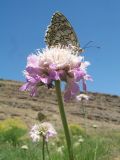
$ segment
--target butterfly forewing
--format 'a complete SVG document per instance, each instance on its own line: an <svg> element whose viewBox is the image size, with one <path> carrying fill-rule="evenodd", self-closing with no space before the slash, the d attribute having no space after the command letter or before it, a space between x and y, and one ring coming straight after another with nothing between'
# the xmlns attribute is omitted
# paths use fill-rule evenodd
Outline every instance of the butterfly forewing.
<svg viewBox="0 0 120 160"><path fill-rule="evenodd" d="M76 35L70 23L67 19L62 13L58 12L56 12L52 17L51 22L52 23L48 26L45 37L45 42L47 43L48 47L56 46L58 45L62 46L66 46L70 45L74 47L74 50L79 51L80 51L80 46Z"/></svg>

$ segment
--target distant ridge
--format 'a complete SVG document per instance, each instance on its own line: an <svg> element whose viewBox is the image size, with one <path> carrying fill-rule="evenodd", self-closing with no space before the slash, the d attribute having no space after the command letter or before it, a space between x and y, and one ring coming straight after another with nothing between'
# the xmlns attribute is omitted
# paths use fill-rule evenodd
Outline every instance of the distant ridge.
<svg viewBox="0 0 120 160"><path fill-rule="evenodd" d="M60 116L59 118L59 112L57 104L57 100L54 89L50 90L49 90L43 87L38 91L40 92L39 97L30 97L28 92L20 92L19 89L22 84L22 82L7 80L0 79L0 120L3 120L9 117L19 117L21 118L30 126L34 123L39 119L42 120L42 115L44 118L44 120L48 121L52 121L54 124L58 126L58 122L61 126ZM90 99L88 102L82 101L84 102L72 102L68 104L65 104L65 108L67 115L69 123L73 123L84 124L84 114L83 109L85 109L87 114L87 119L88 123L87 123L89 127L93 124L97 124L101 127L120 127L120 96L107 94L92 93L88 93L89 97L90 95Z"/></svg>

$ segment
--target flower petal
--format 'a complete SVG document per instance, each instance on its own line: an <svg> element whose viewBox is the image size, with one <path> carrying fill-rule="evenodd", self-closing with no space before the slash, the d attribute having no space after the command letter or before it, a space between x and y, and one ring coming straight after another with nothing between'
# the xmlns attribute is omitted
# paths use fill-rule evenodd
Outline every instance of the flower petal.
<svg viewBox="0 0 120 160"><path fill-rule="evenodd" d="M73 80L68 83L70 84L67 84L64 95L64 99L65 101L69 101L71 99L75 98L78 93L80 92L79 85L75 82Z"/></svg>

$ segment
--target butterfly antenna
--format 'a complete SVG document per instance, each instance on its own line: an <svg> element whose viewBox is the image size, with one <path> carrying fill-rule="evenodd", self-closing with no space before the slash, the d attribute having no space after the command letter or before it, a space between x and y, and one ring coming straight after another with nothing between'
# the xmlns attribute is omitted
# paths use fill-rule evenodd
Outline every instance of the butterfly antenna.
<svg viewBox="0 0 120 160"><path fill-rule="evenodd" d="M90 41L86 43L83 47L83 49L94 47L98 48L99 49L102 47L94 45L88 45L90 44L94 42L95 41Z"/></svg>
<svg viewBox="0 0 120 160"><path fill-rule="evenodd" d="M89 47L88 45L94 41L90 41L88 42L81 48L85 49Z"/></svg>

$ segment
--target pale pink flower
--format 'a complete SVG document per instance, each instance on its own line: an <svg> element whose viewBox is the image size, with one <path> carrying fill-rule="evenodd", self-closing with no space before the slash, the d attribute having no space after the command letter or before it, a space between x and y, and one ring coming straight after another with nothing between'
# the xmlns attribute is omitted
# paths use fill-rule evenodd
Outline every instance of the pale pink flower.
<svg viewBox="0 0 120 160"><path fill-rule="evenodd" d="M52 125L53 124L51 124L47 122L44 122L40 124L35 124L32 128L30 132L30 136L34 142L38 142L39 141L41 136L44 137L46 142L48 142L48 140L51 136L52 137L56 136L57 133Z"/></svg>
<svg viewBox="0 0 120 160"><path fill-rule="evenodd" d="M88 101L89 100L89 96L85 94L81 94L77 96L76 95L76 99L79 101L83 100L87 100Z"/></svg>
<svg viewBox="0 0 120 160"><path fill-rule="evenodd" d="M87 73L87 67L90 63L83 60L85 59L81 56L73 55L72 53L72 49L68 47L62 49L59 45L58 47L50 48L44 48L42 52L38 50L36 54L33 54L28 57L27 60L26 70L24 72L27 82L20 88L23 92L25 90L29 91L31 96L35 96L37 93L38 86L44 85L48 87L49 88L53 87L54 83L54 81L58 80L66 82L66 84L64 98L65 101L68 101L76 97L80 92L79 83L82 82L83 88L83 90L86 90L86 80L91 80L91 78Z"/></svg>

